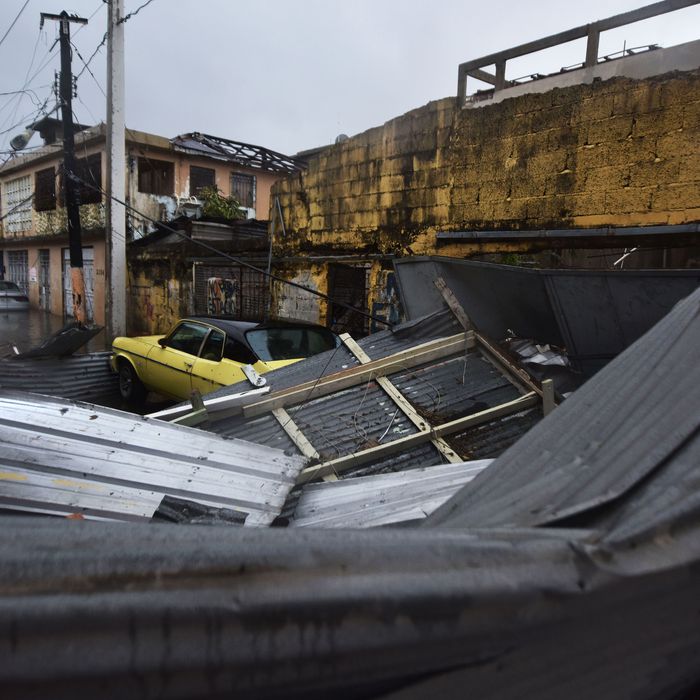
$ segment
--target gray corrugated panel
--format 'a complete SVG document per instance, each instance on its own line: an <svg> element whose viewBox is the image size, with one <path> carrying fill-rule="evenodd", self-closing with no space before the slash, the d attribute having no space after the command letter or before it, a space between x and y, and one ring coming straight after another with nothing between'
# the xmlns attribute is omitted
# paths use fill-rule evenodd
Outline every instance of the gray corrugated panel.
<svg viewBox="0 0 700 700"><path fill-rule="evenodd" d="M542 408L538 407L533 409L501 418L451 435L446 438L449 445L465 459L475 460L495 457L499 456L542 419Z"/></svg>
<svg viewBox="0 0 700 700"><path fill-rule="evenodd" d="M271 413L268 413L251 419L247 419L240 416L235 416L217 421L210 421L204 429L225 437L233 437L284 450L289 454L298 454L296 446Z"/></svg>
<svg viewBox="0 0 700 700"><path fill-rule="evenodd" d="M330 460L416 433L417 429L396 406L375 381L343 391L299 405L287 408L288 413L317 451L323 460Z"/></svg>
<svg viewBox="0 0 700 700"><path fill-rule="evenodd" d="M434 526L540 525L583 514L614 502L616 512L621 512L621 502L644 491L644 479L671 486L664 475L683 468L674 461L681 458L688 444L698 439L700 421L700 289L681 302L649 332L608 365L512 447L486 472L467 486L427 521ZM673 484L673 489L679 491L678 500L694 499L695 482L686 478L681 484ZM665 502L660 500L655 513L651 503L644 500L648 526L664 516Z"/></svg>
<svg viewBox="0 0 700 700"><path fill-rule="evenodd" d="M78 354L63 358L9 359L0 359L0 387L4 389L12 389L72 399L92 399L110 394L116 394L118 390L117 375L112 372L109 363L110 352Z"/></svg>
<svg viewBox="0 0 700 700"><path fill-rule="evenodd" d="M28 394L4 392L0 394L0 462L2 466L0 502L6 508L54 513L80 512L90 516L129 519L150 518L163 496L167 495L249 513L246 525L268 524L277 516L306 459L286 456L280 451L247 442L220 438L201 431L86 404Z"/></svg>
<svg viewBox="0 0 700 700"><path fill-rule="evenodd" d="M449 421L456 417L468 415L518 398L522 394L496 368L478 353L472 352L460 357L456 357L399 373L390 375L390 380L413 405L434 425Z"/></svg>
<svg viewBox="0 0 700 700"><path fill-rule="evenodd" d="M351 467L343 472L342 477L347 478L365 476L376 474L386 474L419 467L444 464L445 459L432 443L427 442L415 447L377 459L370 463L357 467Z"/></svg>
<svg viewBox="0 0 700 700"><path fill-rule="evenodd" d="M415 317L443 307L444 301L432 282L436 275L443 277L479 330L498 340L511 333L566 347L573 366L589 377L666 315L676 302L692 292L700 283L700 271L689 270L537 270L450 258L433 257L396 260L395 265L403 302L408 315Z"/></svg>
<svg viewBox="0 0 700 700"><path fill-rule="evenodd" d="M677 700L700 680L697 658L700 636L697 621L700 537L683 543L683 560L674 559L674 548L650 540L638 548L599 549L590 533L569 530L457 531L448 529L384 528L373 530L255 529L91 523L5 518L0 546L0 680L3 699L99 697L222 698L375 698L394 690L400 698L445 698L611 700ZM629 573L654 548L658 554L653 571Z"/></svg>
<svg viewBox="0 0 700 700"><path fill-rule="evenodd" d="M477 461L420 468L399 472L310 485L305 489L297 505L291 525L295 527L332 527L357 528L372 527L425 518L464 485L490 464L492 460Z"/></svg>

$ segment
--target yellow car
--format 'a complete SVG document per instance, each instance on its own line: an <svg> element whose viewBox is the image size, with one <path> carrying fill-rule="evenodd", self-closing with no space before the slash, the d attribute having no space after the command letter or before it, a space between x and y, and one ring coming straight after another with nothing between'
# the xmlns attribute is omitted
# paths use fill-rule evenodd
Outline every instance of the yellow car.
<svg viewBox="0 0 700 700"><path fill-rule="evenodd" d="M148 390L176 400L187 400L195 388L203 395L224 386L235 383L292 363L309 356L337 347L340 343L339 337L327 328L314 324L274 321L260 324L203 317L194 317L180 320L166 336L118 337L113 342L112 369L119 374L119 387L122 398L131 402L142 402ZM251 373L249 365L256 371Z"/></svg>

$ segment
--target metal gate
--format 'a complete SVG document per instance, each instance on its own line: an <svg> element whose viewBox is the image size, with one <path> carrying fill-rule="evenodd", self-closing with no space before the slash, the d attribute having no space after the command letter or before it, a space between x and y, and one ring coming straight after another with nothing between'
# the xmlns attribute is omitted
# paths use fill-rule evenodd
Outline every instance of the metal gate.
<svg viewBox="0 0 700 700"><path fill-rule="evenodd" d="M209 315L222 315L231 316L239 320L254 321L262 321L265 317L269 295L268 283L264 274L239 265L218 266L201 264L194 264L194 281L195 285L194 304L196 314Z"/></svg>
<svg viewBox="0 0 700 700"><path fill-rule="evenodd" d="M39 268L38 272L39 294L39 300L40 308L50 311L50 251L43 249L39 251Z"/></svg>
<svg viewBox="0 0 700 700"><path fill-rule="evenodd" d="M28 251L23 250L21 251L8 251L8 279L16 283L26 296L28 293Z"/></svg>
<svg viewBox="0 0 700 700"><path fill-rule="evenodd" d="M363 337L368 334L367 318L347 308L347 306L365 311L368 304L367 284L368 268L364 265L354 266L336 263L330 263L329 268L329 289L328 294L330 298L328 326L336 333L348 332L355 338Z"/></svg>
<svg viewBox="0 0 700 700"><path fill-rule="evenodd" d="M94 317L94 251L92 247L87 247L82 249L83 257L83 266L85 285L86 298L85 302L86 314L86 318L91 321ZM71 278L70 252L67 248L63 250L63 275L64 309L66 316L73 316L72 284Z"/></svg>

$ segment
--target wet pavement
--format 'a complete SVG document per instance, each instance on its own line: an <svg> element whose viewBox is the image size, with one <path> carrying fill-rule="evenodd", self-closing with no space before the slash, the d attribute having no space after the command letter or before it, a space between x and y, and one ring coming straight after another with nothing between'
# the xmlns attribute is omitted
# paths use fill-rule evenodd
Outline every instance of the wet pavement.
<svg viewBox="0 0 700 700"><path fill-rule="evenodd" d="M16 346L20 352L24 352L40 344L52 334L61 329L67 321L63 317L53 315L38 309L33 308L25 311L0 312L0 353L9 350L8 346ZM104 331L103 330L79 351L81 352L96 352L109 350Z"/></svg>
<svg viewBox="0 0 700 700"><path fill-rule="evenodd" d="M0 312L0 357L14 353L13 346L20 352L25 352L39 345L51 335L61 329L67 322L72 320L50 314L38 309L33 308L26 311ZM95 404L141 414L153 412L166 408L174 403L154 394L149 394L144 406L136 406L125 403L118 392L108 394L93 401ZM103 330L78 351L78 353L101 352L112 349L106 340L106 334Z"/></svg>

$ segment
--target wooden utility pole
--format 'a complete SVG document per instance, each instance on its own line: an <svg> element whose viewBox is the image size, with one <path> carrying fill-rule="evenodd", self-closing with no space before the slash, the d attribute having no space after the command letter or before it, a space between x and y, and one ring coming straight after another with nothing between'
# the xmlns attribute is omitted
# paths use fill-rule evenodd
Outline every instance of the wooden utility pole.
<svg viewBox="0 0 700 700"><path fill-rule="evenodd" d="M124 33L123 0L112 0L109 4L107 76L108 89L107 96L107 177L106 228L107 233L106 248L106 307L107 335L109 341L126 334L126 211L121 202L125 202L126 186L125 166L126 162L124 100Z"/></svg>
<svg viewBox="0 0 700 700"><path fill-rule="evenodd" d="M73 304L73 314L79 325L85 325L86 317L85 296L85 284L84 280L78 184L72 179L75 171L74 133L72 108L73 80L71 65L70 23L86 24L88 20L63 11L60 15L45 13L41 13L41 22L47 19L59 21L59 36L61 63L59 94L63 127L63 184L68 226Z"/></svg>

